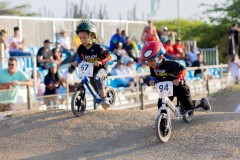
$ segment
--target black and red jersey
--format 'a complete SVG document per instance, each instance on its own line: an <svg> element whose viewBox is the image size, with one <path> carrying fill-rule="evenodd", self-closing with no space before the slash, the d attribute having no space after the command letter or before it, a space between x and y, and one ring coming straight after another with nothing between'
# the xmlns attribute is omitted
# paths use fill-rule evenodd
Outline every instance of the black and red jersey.
<svg viewBox="0 0 240 160"><path fill-rule="evenodd" d="M93 45L88 50L85 46L81 45L79 46L77 51L78 55L83 61L93 63L96 61L99 61L103 64L99 67L94 66L94 73L98 71L99 69L104 68L105 68L105 64L110 61L112 59L110 54L108 50L106 50L99 45L100 44L93 43Z"/></svg>
<svg viewBox="0 0 240 160"><path fill-rule="evenodd" d="M182 71L186 69L179 63L174 61L168 60L167 60L163 58L162 63L156 68L158 69L154 69L150 67L150 73L151 77L153 77L157 78L158 82L167 81L172 81L178 78Z"/></svg>

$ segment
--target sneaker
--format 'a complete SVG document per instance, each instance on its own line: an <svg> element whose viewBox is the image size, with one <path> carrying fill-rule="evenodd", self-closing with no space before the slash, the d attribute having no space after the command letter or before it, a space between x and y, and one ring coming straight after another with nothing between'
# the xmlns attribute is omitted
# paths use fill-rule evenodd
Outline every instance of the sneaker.
<svg viewBox="0 0 240 160"><path fill-rule="evenodd" d="M211 111L211 106L207 98L202 98L201 101L202 108L205 110Z"/></svg>
<svg viewBox="0 0 240 160"><path fill-rule="evenodd" d="M105 110L110 107L110 104L108 100L106 99L108 98L103 98L102 102L102 106L104 110Z"/></svg>
<svg viewBox="0 0 240 160"><path fill-rule="evenodd" d="M181 106L179 111L181 115L185 115L186 111L183 107L182 108Z"/></svg>

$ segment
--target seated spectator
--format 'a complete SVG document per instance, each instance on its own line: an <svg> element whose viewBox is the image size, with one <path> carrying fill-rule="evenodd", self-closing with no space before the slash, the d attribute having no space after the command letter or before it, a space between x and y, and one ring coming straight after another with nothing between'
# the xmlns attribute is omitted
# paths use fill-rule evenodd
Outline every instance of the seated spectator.
<svg viewBox="0 0 240 160"><path fill-rule="evenodd" d="M45 77L44 79L45 89L44 95L46 96L49 95L53 95L57 94L57 89L61 86L59 85L65 86L64 80L59 77L58 73L57 64L55 63L52 63L48 64L48 73ZM48 106L51 104L51 100L55 106L56 105L58 104L58 97L56 96L52 97L46 97L44 100L46 105Z"/></svg>
<svg viewBox="0 0 240 160"><path fill-rule="evenodd" d="M184 51L184 47L181 43L181 39L179 37L176 41L176 42L173 46L174 51L174 55L175 59L184 59L184 53L185 55Z"/></svg>
<svg viewBox="0 0 240 160"><path fill-rule="evenodd" d="M0 33L0 45L1 43L0 48L0 50L4 52L5 53L1 53L0 56L0 69L5 68L7 62L6 58L10 57L9 56L8 49L7 39L6 41L7 37L7 32L5 30L1 30Z"/></svg>
<svg viewBox="0 0 240 160"><path fill-rule="evenodd" d="M66 84L68 83L69 87L69 92L75 92L75 90L78 86L79 87L80 82L81 82L79 78L78 78L76 73L75 72L75 67L71 66L70 66L68 70L62 74L61 78L63 78L63 79Z"/></svg>
<svg viewBox="0 0 240 160"><path fill-rule="evenodd" d="M137 69L137 73L142 74L147 74L149 75L144 75L140 76L140 83L142 84L143 83L147 85L150 79L150 74L149 65L148 67L147 62L146 64L145 62L141 64Z"/></svg>
<svg viewBox="0 0 240 160"><path fill-rule="evenodd" d="M17 92L18 86L31 86L32 84L31 80L21 71L19 70L17 70L17 59L12 57L8 59L8 68L6 69L1 69L0 72L0 90L4 90L11 89L8 91L1 92L2 95L0 97L0 112L13 110L13 105L16 101L17 97Z"/></svg>
<svg viewBox="0 0 240 160"><path fill-rule="evenodd" d="M123 36L121 35L119 27L118 29L117 27L116 34L115 34L111 37L109 49L111 51L115 50L113 49L116 48L116 47L119 41L120 42L123 44L125 41Z"/></svg>
<svg viewBox="0 0 240 160"><path fill-rule="evenodd" d="M133 41L128 37L126 37L126 42L127 43L123 44L123 47L127 53L130 58L131 56L132 60L133 58L135 62L138 62L138 58L135 56L134 56L133 52L133 48L137 56L138 52L139 53L136 43Z"/></svg>
<svg viewBox="0 0 240 160"><path fill-rule="evenodd" d="M47 69L49 64L54 61L53 56L52 50L50 50L50 46L52 42L51 43L48 39L44 41L44 46L39 49L37 55L37 67L39 67L43 69Z"/></svg>
<svg viewBox="0 0 240 160"><path fill-rule="evenodd" d="M125 30L123 30L122 29L121 34L124 39L124 40L123 44L127 43L126 42L127 35Z"/></svg>
<svg viewBox="0 0 240 160"><path fill-rule="evenodd" d="M72 40L71 46L73 50L73 53L76 53L79 46L82 44L80 39L78 35L77 36L76 34Z"/></svg>
<svg viewBox="0 0 240 160"><path fill-rule="evenodd" d="M212 79L213 77L213 75L207 73L206 70L207 69L197 69L196 71L195 69L194 75L195 77L199 77L206 80L207 79ZM198 53L197 58L197 60L192 63L192 67L199 67L206 66L206 64L203 60L202 54L200 53Z"/></svg>
<svg viewBox="0 0 240 160"><path fill-rule="evenodd" d="M186 67L191 67L192 65L191 60L190 62L190 58L188 54L186 54L184 60L186 64Z"/></svg>
<svg viewBox="0 0 240 160"><path fill-rule="evenodd" d="M164 45L164 49L165 47L166 53L165 52L164 57L167 59L171 59L169 60L174 59L174 51L172 43L172 42L169 38L169 41L168 39Z"/></svg>
<svg viewBox="0 0 240 160"><path fill-rule="evenodd" d="M60 65L61 64L63 60L62 59L62 53L61 42L58 40L57 39L55 46L56 47L52 49L53 56L54 62L58 65Z"/></svg>
<svg viewBox="0 0 240 160"><path fill-rule="evenodd" d="M114 53L117 57L117 59L119 62L122 58L122 57L126 55L126 52L123 48L123 44L120 42L119 42L115 45L117 45L114 49Z"/></svg>
<svg viewBox="0 0 240 160"><path fill-rule="evenodd" d="M175 32L167 30L169 29L165 26L163 27L161 32L158 32L158 35L160 39L160 41L164 44L169 40L169 36L172 38L171 36L175 36L178 34Z"/></svg>
<svg viewBox="0 0 240 160"><path fill-rule="evenodd" d="M145 27L142 33L141 39L144 44L151 41L160 41L157 33L156 28L153 24L153 23L150 19L148 22L148 26Z"/></svg>
<svg viewBox="0 0 240 160"><path fill-rule="evenodd" d="M60 34L60 36L58 40L61 42L62 50L63 48L62 52L67 54L67 56L68 56L72 55L71 50L71 43L70 38L68 34L68 31L66 30L62 30Z"/></svg>
<svg viewBox="0 0 240 160"><path fill-rule="evenodd" d="M7 40L7 32L5 30L1 30L0 33L0 43L3 43L4 47L5 52L6 51L8 47Z"/></svg>
<svg viewBox="0 0 240 160"><path fill-rule="evenodd" d="M131 57L126 64L126 69L128 73L129 74L135 77L128 77L129 81L131 81L135 84L136 84L136 80L135 75L137 74L136 69L136 65L133 59Z"/></svg>
<svg viewBox="0 0 240 160"><path fill-rule="evenodd" d="M197 60L197 56L198 52L194 47L195 46L190 46L190 51L189 51L185 54L189 56L189 59L191 63L192 63Z"/></svg>
<svg viewBox="0 0 240 160"><path fill-rule="evenodd" d="M199 53L197 56L197 60L192 63L192 67L201 67L206 65L207 64L203 61L202 54ZM204 71L207 71L206 70L205 68L203 72L203 70L201 69L197 69L196 71L195 69L194 76L197 77L204 78Z"/></svg>
<svg viewBox="0 0 240 160"><path fill-rule="evenodd" d="M239 55L233 55L231 61L228 66L228 70L231 75L232 79L233 79L234 83L238 83L239 82L240 74L240 68L239 70L240 66L240 62L238 56Z"/></svg>
<svg viewBox="0 0 240 160"><path fill-rule="evenodd" d="M125 67L123 62L121 61L119 61L116 66L117 67L113 68L111 75L114 76L122 76L126 75L133 76L131 75L130 75L126 69L126 67ZM133 79L129 79L132 77L125 77L123 78L116 78L114 81L115 85L118 87L126 87L133 86L134 84Z"/></svg>
<svg viewBox="0 0 240 160"><path fill-rule="evenodd" d="M14 27L14 34L9 40L8 38L8 43L10 47L9 50L10 57L11 56L31 56L31 54L27 52L23 52L25 46L25 42L24 40L20 38L19 27Z"/></svg>

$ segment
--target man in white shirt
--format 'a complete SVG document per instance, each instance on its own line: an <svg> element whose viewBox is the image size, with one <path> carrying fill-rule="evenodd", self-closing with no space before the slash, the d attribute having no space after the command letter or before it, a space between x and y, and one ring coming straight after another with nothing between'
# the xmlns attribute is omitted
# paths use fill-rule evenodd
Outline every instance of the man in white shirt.
<svg viewBox="0 0 240 160"><path fill-rule="evenodd" d="M61 35L59 39L59 40L61 43L63 49L63 53L66 53L68 57L69 56L71 55L71 41L69 35L68 37L68 33L67 30L63 30L61 33Z"/></svg>
<svg viewBox="0 0 240 160"><path fill-rule="evenodd" d="M14 35L10 38L8 39L9 49L10 56L29 56L32 54L25 52L23 52L23 51L25 44L24 40L20 37L19 28L20 27L14 27Z"/></svg>

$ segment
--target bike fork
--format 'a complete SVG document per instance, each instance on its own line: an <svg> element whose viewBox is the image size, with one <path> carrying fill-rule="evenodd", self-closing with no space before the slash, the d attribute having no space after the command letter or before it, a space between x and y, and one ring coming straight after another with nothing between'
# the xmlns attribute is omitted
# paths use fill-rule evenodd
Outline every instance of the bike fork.
<svg viewBox="0 0 240 160"><path fill-rule="evenodd" d="M160 115L162 113L166 113L167 117L167 124L166 128L169 128L170 126L170 112L168 108L166 107L165 103L162 103L162 105L158 110L158 115Z"/></svg>

